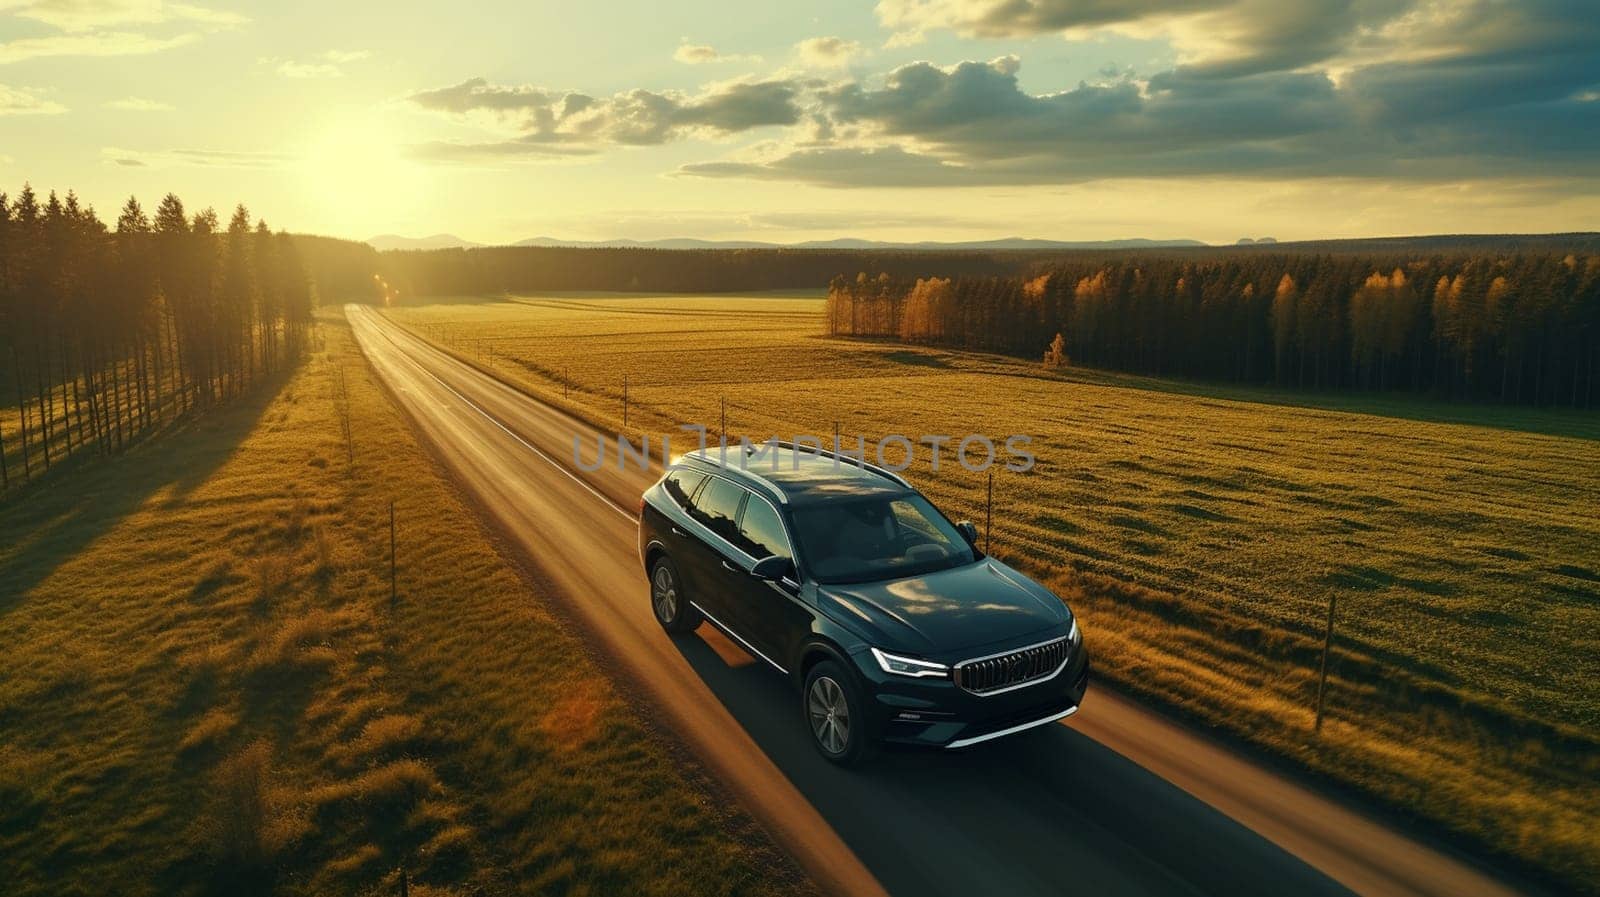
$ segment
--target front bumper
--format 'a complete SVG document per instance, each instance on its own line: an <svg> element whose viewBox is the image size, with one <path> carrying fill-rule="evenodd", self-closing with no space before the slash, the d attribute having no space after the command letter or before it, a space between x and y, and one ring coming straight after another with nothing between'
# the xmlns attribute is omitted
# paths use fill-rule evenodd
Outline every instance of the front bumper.
<svg viewBox="0 0 1600 897"><path fill-rule="evenodd" d="M980 695L965 691L949 679L915 679L884 672L868 651L855 656L855 663L863 681L870 713L869 721L874 737L887 743L949 749L959 749L1026 731L1071 716L1080 706L1088 685L1089 661L1085 647L1080 643L1058 674L1000 694Z"/></svg>

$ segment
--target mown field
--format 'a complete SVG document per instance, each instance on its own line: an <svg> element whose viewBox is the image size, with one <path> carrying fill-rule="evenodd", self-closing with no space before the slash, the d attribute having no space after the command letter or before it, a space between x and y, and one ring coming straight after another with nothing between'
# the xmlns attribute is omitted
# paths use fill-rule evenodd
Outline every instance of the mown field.
<svg viewBox="0 0 1600 897"><path fill-rule="evenodd" d="M811 887L738 809L726 806L619 695L587 654L506 561L429 459L367 369L341 317L329 317L319 326L315 352L295 372L123 455L14 492L0 506L0 872L6 894L394 894L403 869L412 894L680 894L811 893ZM398 500L398 602L391 604L388 570L389 500Z"/></svg>
<svg viewBox="0 0 1600 897"><path fill-rule="evenodd" d="M627 377L630 433L673 433L681 422L717 428L724 399L731 436L860 434L1032 435L1040 464L1033 473L997 473L992 537L995 552L1048 579L1082 610L1101 672L1136 692L1457 833L1476 848L1516 858L1572 884L1600 881L1600 459L1600 419L1593 415L1342 394L1289 395L1042 367L996 356L824 338L820 298L584 295L450 300L390 309L387 314L539 396L621 429L623 381ZM925 449L907 474L953 515L983 520L985 478L946 461L935 475ZM1326 724L1320 736L1312 734L1316 674L1328 602L1339 601Z"/></svg>

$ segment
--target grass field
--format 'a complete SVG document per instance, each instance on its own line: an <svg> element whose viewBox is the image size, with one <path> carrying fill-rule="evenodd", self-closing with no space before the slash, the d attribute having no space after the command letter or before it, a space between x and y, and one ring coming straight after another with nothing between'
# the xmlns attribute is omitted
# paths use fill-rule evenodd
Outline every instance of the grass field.
<svg viewBox="0 0 1600 897"><path fill-rule="evenodd" d="M292 376L125 454L13 494L0 508L0 876L7 894L391 894L404 867L414 894L809 894L812 888L739 810L725 806L620 698L583 649L504 560L368 373L341 317L324 319L315 352ZM398 604L389 603L388 501L398 499ZM355 461L349 466L340 408L349 408Z"/></svg>
<svg viewBox="0 0 1600 897"><path fill-rule="evenodd" d="M1600 501L1600 419L1591 415L1341 394L1307 396L1123 377L1088 371L1046 372L1037 364L970 353L826 339L817 298L581 296L459 300L390 309L389 315L544 398L621 429L623 376L627 376L630 432L672 432L680 422L717 427L724 398L732 436L856 434L1031 434L1040 465L1033 473L996 475L994 551L1047 579L1081 608L1101 671L1129 688L1463 836L1466 842L1525 861L1572 884L1600 881ZM924 449L907 475L953 514L983 521L984 478L949 462L934 475ZM1329 599L1339 600L1327 720L1321 736L1311 734L1318 659Z"/></svg>

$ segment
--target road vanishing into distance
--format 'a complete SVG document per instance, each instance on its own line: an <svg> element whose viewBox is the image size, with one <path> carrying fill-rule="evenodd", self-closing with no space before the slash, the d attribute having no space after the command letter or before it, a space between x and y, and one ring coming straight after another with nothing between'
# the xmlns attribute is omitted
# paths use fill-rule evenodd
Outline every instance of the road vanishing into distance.
<svg viewBox="0 0 1600 897"><path fill-rule="evenodd" d="M1251 763L1214 741L1092 683L1081 712L1056 726L961 753L886 752L861 771L836 769L812 750L792 685L705 624L693 635L673 640L654 622L635 538L639 495L660 472L618 471L611 455L604 470L585 474L571 461L574 435L582 437L588 459L601 432L502 383L407 331L370 307L350 305L346 314L371 365L478 510L542 576L557 601L634 685L642 713L671 729L826 892L853 895L1248 895L1506 895L1518 892L1461 860L1397 832L1350 806Z"/></svg>

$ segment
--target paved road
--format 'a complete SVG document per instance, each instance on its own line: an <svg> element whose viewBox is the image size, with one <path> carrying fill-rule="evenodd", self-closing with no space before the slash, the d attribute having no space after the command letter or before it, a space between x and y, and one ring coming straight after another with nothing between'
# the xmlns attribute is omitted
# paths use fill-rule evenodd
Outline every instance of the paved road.
<svg viewBox="0 0 1600 897"><path fill-rule="evenodd" d="M709 768L828 891L841 894L952 895L997 894L1210 895L1502 895L1516 892L1451 857L1409 839L1351 809L1239 758L1220 745L1093 685L1082 711L1067 722L963 754L892 753L864 771L842 771L821 760L808 745L795 694L786 682L710 628L674 641L661 631L651 615L636 546L637 497L654 475L606 469L582 474L571 462L575 433L591 453L598 434L590 427L481 373L363 306L346 307L354 332L375 369L478 506L550 580L563 600L654 703L644 709L677 731Z"/></svg>

